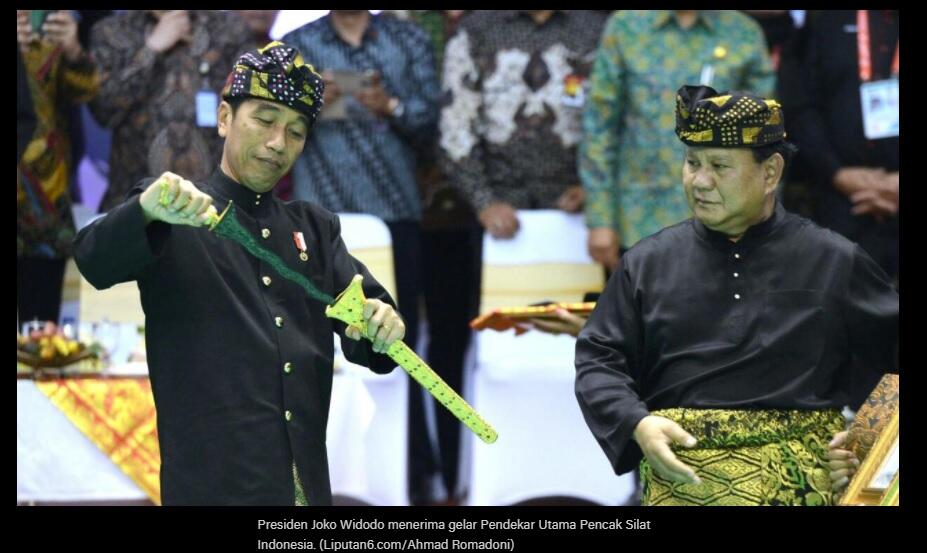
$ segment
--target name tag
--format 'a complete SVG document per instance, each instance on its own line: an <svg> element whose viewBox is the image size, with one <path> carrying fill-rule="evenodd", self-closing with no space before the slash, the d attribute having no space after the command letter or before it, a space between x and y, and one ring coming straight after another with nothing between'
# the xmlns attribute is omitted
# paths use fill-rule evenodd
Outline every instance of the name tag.
<svg viewBox="0 0 927 553"><path fill-rule="evenodd" d="M863 83L860 88L865 138L872 140L899 136L899 79L888 79L884 80Z"/></svg>
<svg viewBox="0 0 927 553"><path fill-rule="evenodd" d="M217 120L218 97L215 92L209 90L200 90L196 95L196 122L198 127L217 127Z"/></svg>

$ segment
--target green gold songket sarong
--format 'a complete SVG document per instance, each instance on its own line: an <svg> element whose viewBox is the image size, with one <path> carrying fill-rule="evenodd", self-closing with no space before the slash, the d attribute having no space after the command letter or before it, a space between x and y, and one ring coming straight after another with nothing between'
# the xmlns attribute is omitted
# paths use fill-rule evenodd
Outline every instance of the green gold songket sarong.
<svg viewBox="0 0 927 553"><path fill-rule="evenodd" d="M667 506L707 505L730 506L775 505L832 505L831 484L825 456L832 436L845 429L845 421L839 410L746 410L675 408L655 411L650 414L673 420L699 441L692 449L673 446L673 450L678 459L692 468L703 482L699 485L673 482L657 475L645 458L639 465L643 490L642 505Z"/></svg>

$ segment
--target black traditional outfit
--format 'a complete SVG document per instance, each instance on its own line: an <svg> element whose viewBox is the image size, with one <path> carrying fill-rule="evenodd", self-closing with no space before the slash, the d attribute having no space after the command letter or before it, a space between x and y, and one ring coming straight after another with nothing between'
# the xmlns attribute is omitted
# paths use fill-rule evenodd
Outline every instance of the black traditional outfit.
<svg viewBox="0 0 927 553"><path fill-rule="evenodd" d="M830 504L830 482L824 456L831 436L844 428L840 409L849 402L852 363L860 362L879 372L896 371L899 297L884 272L863 250L843 237L789 212L777 204L771 217L749 229L737 243L692 218L640 241L623 256L620 270L611 277L576 345L576 392L584 418L618 474L630 471L640 462L645 505L685 505ZM680 100L681 119L695 118L706 123L677 129L690 145L750 147L743 137L752 136L762 145L782 139L781 114L773 101L765 112L755 98L741 103L744 95L722 96L704 86L697 100ZM695 469L703 484L676 484L654 473L632 437L637 424L648 414L673 419L698 440L696 448L673 450L680 460ZM735 105L748 118L746 127L761 119L758 131L707 132L720 127L706 111L724 114ZM744 116L729 114L743 126Z"/></svg>
<svg viewBox="0 0 927 553"><path fill-rule="evenodd" d="M78 233L75 257L80 271L99 290L126 281L137 280L146 317L146 337L149 371L157 410L161 463L161 488L163 504L295 505L305 499L311 506L332 504L326 450L326 430L332 386L334 331L344 334L344 324L325 317L324 305L236 243L221 238L203 228L154 222L146 225L138 196L154 181L148 178L131 191L127 200ZM257 194L218 170L206 182L194 183L221 207L234 200L238 221L267 249L312 281L323 292L333 297L346 287L356 273L364 276L364 295L393 304L387 293L345 249L337 215L305 202L285 203L270 193ZM281 102L302 112L313 122L321 97L321 82L314 73L307 75L296 51L281 45L243 55L224 97L255 96L270 100L285 95ZM372 353L370 342L342 340L347 359L384 374L396 366L387 356ZM242 66L253 72L243 78ZM259 88L268 94L253 94Z"/></svg>

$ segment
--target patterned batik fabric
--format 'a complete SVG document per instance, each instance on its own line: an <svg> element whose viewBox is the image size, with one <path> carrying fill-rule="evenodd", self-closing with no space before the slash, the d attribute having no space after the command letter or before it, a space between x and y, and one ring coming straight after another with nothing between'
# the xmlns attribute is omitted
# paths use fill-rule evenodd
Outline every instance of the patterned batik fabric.
<svg viewBox="0 0 927 553"><path fill-rule="evenodd" d="M895 374L885 374L856 413L855 419L849 430L845 448L849 450L861 461L865 459L874 445L883 429L888 425L892 417L899 407L900 393L899 375Z"/></svg>
<svg viewBox="0 0 927 553"><path fill-rule="evenodd" d="M645 458L639 466L643 486L642 506L819 506L832 504L831 483L825 455L833 435L844 429L845 421L839 410L802 411L796 410L738 410L673 408L650 413L675 421L699 441L693 449L673 446L674 453L680 461L693 468L701 480L701 484L677 483L664 478L655 472Z"/></svg>
<svg viewBox="0 0 927 553"><path fill-rule="evenodd" d="M718 93L712 87L685 85L677 91L676 124L676 134L686 145L704 147L759 147L782 141L786 136L781 106L776 100L762 98L747 92Z"/></svg>
<svg viewBox="0 0 927 553"><path fill-rule="evenodd" d="M344 98L347 119L321 118L314 127L292 169L293 199L313 203L333 212L369 213L389 222L421 220L421 205L416 177L416 147L433 142L438 113L439 86L429 37L415 24L378 15L372 17L358 47L348 44L334 31L330 14L284 35L282 42L299 49L318 71L378 72L387 94L398 99L402 109L387 117L376 116L350 95Z"/></svg>
<svg viewBox="0 0 927 553"><path fill-rule="evenodd" d="M161 505L160 471L161 462L157 428L157 415L149 379L125 378L69 378L36 382L37 388L103 453L141 488L155 504Z"/></svg>
<svg viewBox="0 0 927 553"><path fill-rule="evenodd" d="M443 101L440 123L440 157L442 166L452 183L478 212L494 202L505 202L518 209L555 209L558 199L568 187L579 185L576 163L576 151L582 137L581 121L587 81L606 17L598 12L575 10L557 10L542 24L536 23L527 12L515 10L474 11L462 18L456 31L446 44L443 68Z"/></svg>
<svg viewBox="0 0 927 553"><path fill-rule="evenodd" d="M294 505L298 507L308 506L309 505L307 497L300 479L295 461L293 463L293 469L295 492L295 501Z"/></svg>
<svg viewBox="0 0 927 553"><path fill-rule="evenodd" d="M691 213L681 185L683 149L675 133L675 95L681 85L707 84L718 90L745 90L768 99L775 89L775 77L761 29L750 17L733 10L701 10L693 27L683 29L671 11L651 10L621 10L613 15L606 25L590 79L590 88L583 116L583 138L578 159L580 177L587 194L585 212L589 228L610 227L619 233L624 247L631 247L642 238L688 218Z"/></svg>
<svg viewBox="0 0 927 553"><path fill-rule="evenodd" d="M22 56L28 87L36 117L36 128L17 165L17 256L64 258L70 256L75 232L69 191L72 161L67 123L69 106L87 101L97 93L100 85L99 73L87 52L74 62L69 62L63 55L61 49L46 41L39 41L32 44Z"/></svg>
<svg viewBox="0 0 927 553"><path fill-rule="evenodd" d="M219 95L240 54L255 47L251 33L238 15L231 11L207 10L189 10L191 28L187 38L164 53L157 54L145 46L145 39L158 23L148 10L127 10L102 19L92 28L90 50L102 74L100 93L89 106L97 122L113 131L109 163L108 186L100 205L100 212L108 211L125 200L127 192L142 179L170 171L194 182L206 180L220 163L224 140L219 136L215 127L196 125L196 94L205 88Z"/></svg>
<svg viewBox="0 0 927 553"><path fill-rule="evenodd" d="M230 73L222 94L224 99L243 98L257 98L282 103L304 114L312 125L321 109L324 90L324 84L321 77L310 64L306 64L298 50L277 41L273 41L262 48L244 53L236 63L234 70Z"/></svg>

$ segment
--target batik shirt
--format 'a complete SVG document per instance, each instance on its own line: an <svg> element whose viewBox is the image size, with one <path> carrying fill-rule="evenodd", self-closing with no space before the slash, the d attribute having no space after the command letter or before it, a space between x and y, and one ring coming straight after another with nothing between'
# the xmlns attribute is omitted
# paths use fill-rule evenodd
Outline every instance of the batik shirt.
<svg viewBox="0 0 927 553"><path fill-rule="evenodd" d="M92 113L100 124L113 130L108 186L100 206L100 211L106 211L122 202L127 192L142 178L170 171L192 181L207 179L220 160L223 142L214 126L197 126L196 94L204 89L219 94L240 53L253 48L251 33L237 14L217 11L191 11L189 15L191 27L189 42L182 41L167 51L159 54L146 47L144 42L158 21L149 12L129 10L103 19L92 28L91 50L101 69L103 80L99 96L90 105Z"/></svg>
<svg viewBox="0 0 927 553"><path fill-rule="evenodd" d="M351 97L344 98L350 117L345 119L324 119L325 111L310 133L302 154L293 165L294 198L315 203L335 212L356 212L373 214L388 222L421 220L421 206L416 178L416 147L433 139L437 118L438 84L429 37L415 24L381 16L372 16L359 47L352 46L339 37L329 15L285 35L282 41L298 48L317 71L334 70L358 72L378 71L387 94L399 99L402 111L386 118L376 117Z"/></svg>
<svg viewBox="0 0 927 553"><path fill-rule="evenodd" d="M478 211L495 202L506 202L519 209L555 208L556 201L567 187L579 185L576 167L576 149L582 137L581 116L585 92L584 83L590 72L605 15L597 12L558 10L544 23L537 24L526 11L475 11L462 19L456 33L447 42L443 69L444 103L441 114L440 137L442 164L454 184Z"/></svg>
<svg viewBox="0 0 927 553"><path fill-rule="evenodd" d="M17 168L17 256L32 256L50 258L66 257L70 255L74 234L74 227L69 189L71 171L70 146L66 124L69 105L88 101L99 89L99 77L93 62L86 52L75 62L66 61L60 49L45 41L33 43L23 57L26 79L36 117L36 129L27 144Z"/></svg>

